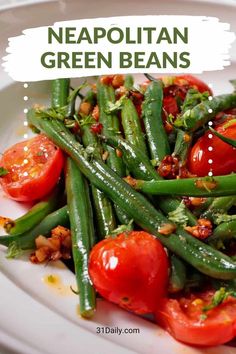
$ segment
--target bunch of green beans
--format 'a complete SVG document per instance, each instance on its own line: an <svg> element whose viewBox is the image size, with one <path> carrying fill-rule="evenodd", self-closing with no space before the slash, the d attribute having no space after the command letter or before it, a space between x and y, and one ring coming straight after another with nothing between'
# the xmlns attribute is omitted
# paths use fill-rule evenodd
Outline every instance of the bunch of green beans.
<svg viewBox="0 0 236 354"><path fill-rule="evenodd" d="M236 279L236 263L228 256L212 247L214 241L220 239L228 241L235 238L236 226L235 220L224 222L217 226L209 238L209 245L195 238L185 231L183 227L169 219L169 213L181 207L186 220L186 225L197 226L197 219L193 214L182 202L181 196L207 197L208 201L200 214L214 223L216 213L225 213L235 205L236 186L236 178L234 174L226 176L169 180L162 179L152 164L153 161L160 163L166 155L178 156L184 165L195 131L222 110L236 107L236 94L222 95L214 98L210 101L204 100L202 95L196 90L189 90L185 99L181 115L176 119L177 137L175 147L172 153L162 119L163 86L161 80L152 81L145 92L142 110L143 126L132 98L133 82L132 76L127 76L124 85L129 94L123 98L120 115L114 110L110 113L107 107L109 103L114 105L116 101L115 89L109 84L97 82L97 92L88 91L84 99L93 109L98 103L99 113L99 122L102 126L101 135L95 135L91 129L96 122L90 115L86 117L79 114L76 119L80 126L81 144L77 135L73 134L61 120L38 114L34 109L29 110L27 117L29 124L45 134L59 147L67 154L65 173L65 186L67 197L67 205L55 211L58 190L54 191L47 200L39 202L26 215L5 226L10 235L0 237L0 244L9 246L14 242L21 249L33 248L36 237L41 234L46 236L50 234L51 229L59 225L70 226L72 238L72 253L79 292L81 316L89 318L93 315L96 307L95 293L89 277L88 264L90 250L97 241L111 234L119 222L128 224L131 219L141 228L153 234L168 250L170 256L171 268L169 283L169 292L174 293L182 290L191 283L186 265L191 265L200 283L204 277L226 280ZM75 104L77 93L73 94L73 102L68 101L70 86L70 79L60 79L52 81L52 107L57 108L68 106L68 113L71 119L76 115ZM129 170L131 186L122 179L127 175ZM187 133L190 140L183 139ZM167 235L162 231L168 229Z"/></svg>

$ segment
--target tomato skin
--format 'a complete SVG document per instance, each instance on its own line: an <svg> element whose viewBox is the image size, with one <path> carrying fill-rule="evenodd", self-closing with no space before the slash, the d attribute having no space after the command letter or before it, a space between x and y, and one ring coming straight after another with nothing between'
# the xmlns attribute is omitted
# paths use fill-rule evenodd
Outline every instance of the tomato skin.
<svg viewBox="0 0 236 354"><path fill-rule="evenodd" d="M207 313L207 318L203 320L199 317L203 314L202 307L209 303L209 299L212 297L213 293L211 290L206 292L193 295L189 298L164 299L161 303L157 310L156 315L157 322L171 334L175 339L188 344L200 346L214 346L223 344L233 339L236 335L236 298L230 297L221 304Z"/></svg>
<svg viewBox="0 0 236 354"><path fill-rule="evenodd" d="M228 174L232 172L236 172L236 149L230 145L224 142L216 136L209 131L207 131L195 144L192 148L189 156L188 163L188 167L191 173L200 176L206 176L211 170L214 176ZM232 120L232 124L226 128L224 128L225 124L228 124L229 122L222 123L215 127L215 130L221 134L232 139L236 139L236 124ZM207 149L211 146L214 150L210 151ZM213 164L209 164L209 160L213 160ZM213 135L213 137L209 139L209 134Z"/></svg>
<svg viewBox="0 0 236 354"><path fill-rule="evenodd" d="M128 233L123 233L114 238L108 238L101 241L92 249L89 261L89 273L96 290L106 299L128 310L138 314L153 313L158 302L166 293L168 278L168 259L165 250L159 241L151 235L142 231L132 231Z"/></svg>
<svg viewBox="0 0 236 354"><path fill-rule="evenodd" d="M0 184L7 195L12 199L25 202L34 201L42 198L50 192L56 184L60 176L64 163L64 157L62 151L58 148L44 135L40 134L31 139L18 143L14 145L5 151L0 162L0 166L5 168L9 173L0 178Z"/></svg>
<svg viewBox="0 0 236 354"><path fill-rule="evenodd" d="M211 96L213 93L211 89L208 85L198 78L192 75L187 75L187 74L185 75L180 75L175 77L174 82L175 85L183 86L184 85L188 85L192 88L194 88L198 90L198 91L202 93L206 91L208 91Z"/></svg>
<svg viewBox="0 0 236 354"><path fill-rule="evenodd" d="M163 108L165 112L169 115L170 114L174 116L175 117L179 112L179 110L176 99L175 98L170 96L165 96L167 97L163 97Z"/></svg>

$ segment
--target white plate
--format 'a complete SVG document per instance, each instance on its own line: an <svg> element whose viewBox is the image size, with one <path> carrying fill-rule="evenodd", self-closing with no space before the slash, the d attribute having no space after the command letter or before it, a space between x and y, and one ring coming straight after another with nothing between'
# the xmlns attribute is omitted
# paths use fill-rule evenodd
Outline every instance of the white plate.
<svg viewBox="0 0 236 354"><path fill-rule="evenodd" d="M16 260L6 260L4 246L0 250L1 285L0 306L0 342L6 353L14 352L28 354L46 353L50 354L71 353L118 353L138 353L191 354L216 353L216 349L196 349L178 343L154 324L124 311L113 305L101 300L98 303L98 309L94 319L90 321L84 320L79 317L77 312L78 298L68 290L70 285L75 286L74 275L59 262L54 265L36 266L29 263L26 257ZM4 55L8 37L19 34L25 28L47 25L59 20L131 14L187 14L217 16L222 20L232 24L232 30L236 30L235 16L236 8L231 1L214 4L185 1L161 2L154 0L139 2L135 0L113 2L106 0L97 0L85 1L66 1L44 3L10 9L0 12L0 26L2 33L0 41L0 56ZM12 83L9 77L0 70L0 87L1 91L0 100L1 111L0 126L0 151L4 150L13 143L24 139L24 134L29 134L24 124L24 108L34 103L47 103L49 95L49 84L45 82L30 84L26 90L21 83ZM233 64L221 72L204 74L203 78L213 85L215 93L227 92L231 90L228 79L235 78L236 68L236 52L235 45L232 51ZM16 217L27 211L27 205L22 205L7 199L0 191L0 215ZM97 326L139 329L139 334L96 334ZM62 283L59 289L55 289L45 284L44 279L48 274L56 274L61 277ZM226 346L217 347L217 354L231 354L236 353L236 349ZM22 97L29 95L29 101L25 102Z"/></svg>

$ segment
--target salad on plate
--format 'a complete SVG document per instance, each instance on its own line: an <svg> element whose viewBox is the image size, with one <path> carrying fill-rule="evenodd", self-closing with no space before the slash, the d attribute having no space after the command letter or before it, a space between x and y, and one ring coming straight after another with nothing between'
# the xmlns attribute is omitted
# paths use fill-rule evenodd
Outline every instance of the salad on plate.
<svg viewBox="0 0 236 354"><path fill-rule="evenodd" d="M72 89L70 79L59 79L52 81L51 106L45 107L35 104L27 113L28 124L35 134L33 138L18 143L8 148L0 157L0 184L6 196L19 202L29 202L32 206L26 214L14 220L1 216L0 221L7 234L0 237L0 244L7 247L7 258L18 257L25 250L32 250L29 260L33 265L61 260L74 270L78 289L70 289L78 294L80 306L80 315L84 318L92 318L96 308L96 296L100 296L126 310L141 316L145 316L164 328L176 339L187 344L199 346L216 346L233 340L236 335L236 125L236 91L215 97L209 85L191 75L168 76L157 78L145 73L144 83L137 85L131 75L112 75L100 77L92 85L86 82Z"/></svg>

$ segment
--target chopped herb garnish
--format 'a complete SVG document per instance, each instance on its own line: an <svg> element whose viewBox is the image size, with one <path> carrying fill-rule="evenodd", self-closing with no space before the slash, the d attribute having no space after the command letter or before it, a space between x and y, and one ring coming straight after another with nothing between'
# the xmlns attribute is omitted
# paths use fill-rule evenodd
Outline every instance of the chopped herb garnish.
<svg viewBox="0 0 236 354"><path fill-rule="evenodd" d="M106 237L115 236L116 236L122 233L132 231L133 229L133 220L131 219L127 225L120 225L115 229L111 232L111 234Z"/></svg>
<svg viewBox="0 0 236 354"><path fill-rule="evenodd" d="M184 101L184 103L182 107L182 111L185 112L189 109L190 109L200 103L208 99L209 95L209 93L208 91L201 93L197 90L193 89L189 89L188 92L188 99Z"/></svg>
<svg viewBox="0 0 236 354"><path fill-rule="evenodd" d="M206 320L208 316L205 314L201 314L200 317L201 322L202 321Z"/></svg>
<svg viewBox="0 0 236 354"><path fill-rule="evenodd" d="M233 296L236 297L236 292L232 291L226 291L225 287L221 287L220 289L216 291L212 298L211 303L208 305L203 307L203 312L206 312L213 309L218 306L226 300L229 296Z"/></svg>
<svg viewBox="0 0 236 354"><path fill-rule="evenodd" d="M177 209L173 211L168 213L168 219L172 221L177 224L184 226L188 225L187 224L188 218L185 213L185 205L183 201L182 201L177 208Z"/></svg>
<svg viewBox="0 0 236 354"><path fill-rule="evenodd" d="M70 286L71 291L75 294L78 295L79 295L79 291L74 290L72 286Z"/></svg>
<svg viewBox="0 0 236 354"><path fill-rule="evenodd" d="M23 250L18 246L18 244L14 241L10 243L8 247L7 252L6 258L9 259L17 258L21 256L23 254Z"/></svg>
<svg viewBox="0 0 236 354"><path fill-rule="evenodd" d="M8 170L2 167L0 167L0 177L2 177L8 174L10 172Z"/></svg>
<svg viewBox="0 0 236 354"><path fill-rule="evenodd" d="M69 95L68 99L68 103L74 102L77 96L79 96L80 91L84 88L88 86L88 84L86 81L84 82L79 86L73 90L71 94Z"/></svg>
<svg viewBox="0 0 236 354"><path fill-rule="evenodd" d="M126 97L126 95L122 95L124 96L120 96L122 97L114 103L110 101L108 101L106 107L105 112L108 114L112 114L110 113L116 112L122 109L123 103Z"/></svg>
<svg viewBox="0 0 236 354"><path fill-rule="evenodd" d="M63 106L65 107L53 108L49 108L45 110L39 109L37 109L35 110L38 117L41 118L50 118L57 119L63 121L64 121L65 118L67 113L67 106Z"/></svg>
<svg viewBox="0 0 236 354"><path fill-rule="evenodd" d="M235 220L236 220L236 215L232 215L224 214L217 213L213 216L215 216L214 221L217 225L221 224L223 222L229 222Z"/></svg>
<svg viewBox="0 0 236 354"><path fill-rule="evenodd" d="M150 161L153 167L155 167L159 166L160 162L158 159L154 159L150 160Z"/></svg>
<svg viewBox="0 0 236 354"><path fill-rule="evenodd" d="M88 116L83 116L83 117L82 121L81 119L79 123L81 127L87 125L91 125L95 123L97 121L90 115L86 115Z"/></svg>

